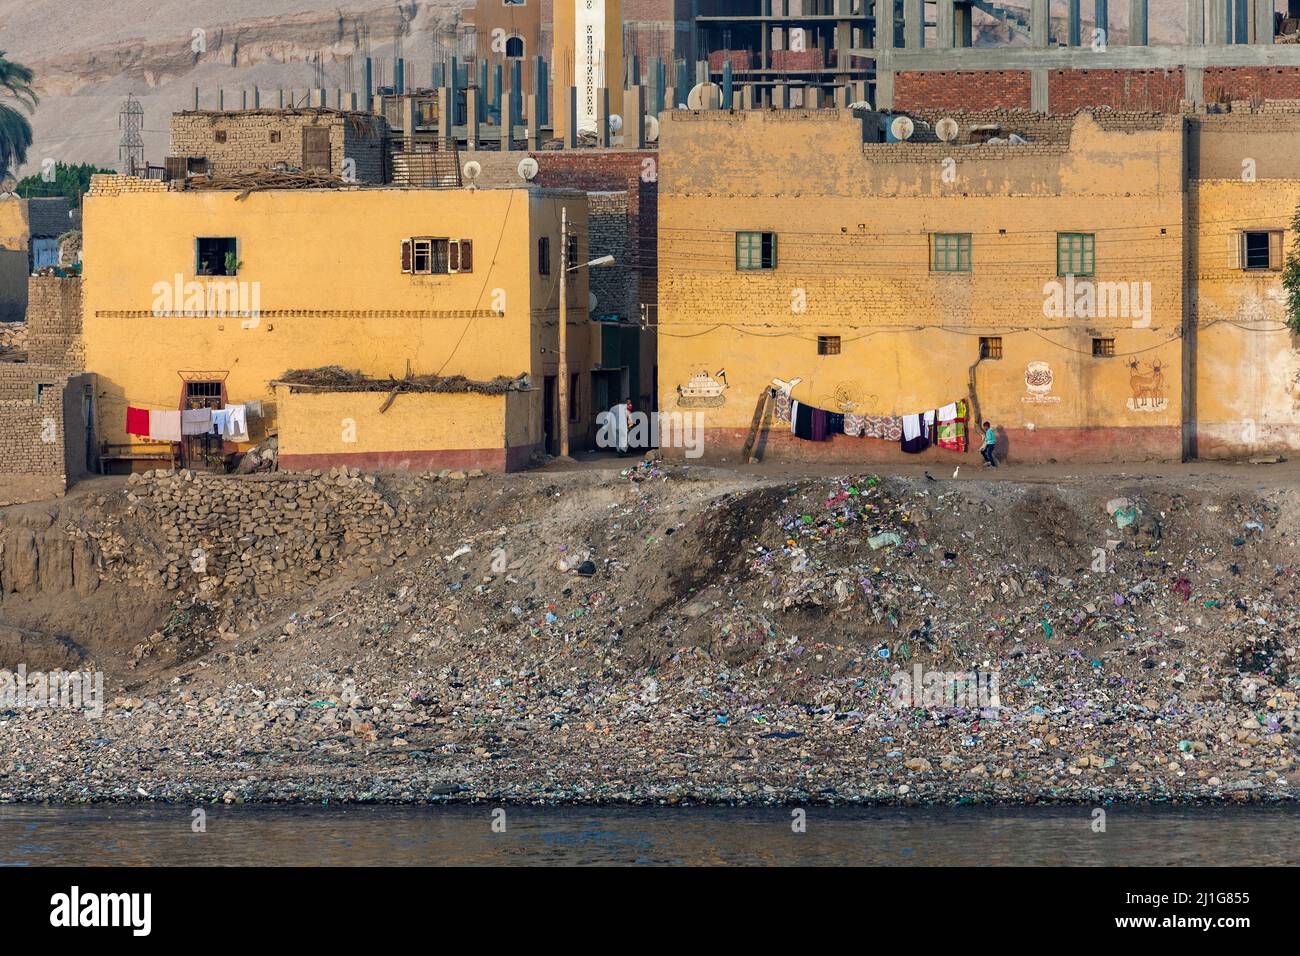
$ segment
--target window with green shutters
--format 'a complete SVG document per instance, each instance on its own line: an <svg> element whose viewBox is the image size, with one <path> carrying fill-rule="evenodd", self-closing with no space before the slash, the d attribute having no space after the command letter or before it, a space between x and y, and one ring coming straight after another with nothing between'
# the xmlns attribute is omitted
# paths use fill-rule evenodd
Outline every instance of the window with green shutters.
<svg viewBox="0 0 1300 956"><path fill-rule="evenodd" d="M971 234L933 234L932 239L933 256L932 261L932 272L971 272L971 259L972 239Z"/></svg>
<svg viewBox="0 0 1300 956"><path fill-rule="evenodd" d="M772 270L776 268L776 234L772 232L736 232L736 270Z"/></svg>
<svg viewBox="0 0 1300 956"><path fill-rule="evenodd" d="M1087 233L1057 233L1058 276L1093 276L1095 269L1095 234Z"/></svg>

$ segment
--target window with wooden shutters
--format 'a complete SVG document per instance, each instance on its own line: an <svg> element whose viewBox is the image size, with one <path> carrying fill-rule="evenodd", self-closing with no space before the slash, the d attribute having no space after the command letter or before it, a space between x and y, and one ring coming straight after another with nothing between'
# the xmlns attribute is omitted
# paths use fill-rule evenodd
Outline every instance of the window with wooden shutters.
<svg viewBox="0 0 1300 956"><path fill-rule="evenodd" d="M1280 271L1283 267L1283 230L1261 230L1259 231L1246 231L1240 234L1237 268L1252 271Z"/></svg>
<svg viewBox="0 0 1300 956"><path fill-rule="evenodd" d="M440 275L473 272L472 241L427 237L413 237L402 241L402 273L418 275Z"/></svg>
<svg viewBox="0 0 1300 956"><path fill-rule="evenodd" d="M472 240L448 240L449 272L454 273L465 273L472 272Z"/></svg>

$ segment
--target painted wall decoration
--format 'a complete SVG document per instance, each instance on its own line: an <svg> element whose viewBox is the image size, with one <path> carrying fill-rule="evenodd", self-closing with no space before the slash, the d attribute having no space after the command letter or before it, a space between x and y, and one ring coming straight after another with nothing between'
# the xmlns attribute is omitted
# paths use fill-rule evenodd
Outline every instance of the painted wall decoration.
<svg viewBox="0 0 1300 956"><path fill-rule="evenodd" d="M1040 361L1033 361L1028 364L1024 378L1028 394L1021 399L1024 404L1055 404L1061 402L1061 397L1050 395L1054 382L1054 375L1048 363Z"/></svg>
<svg viewBox="0 0 1300 956"><path fill-rule="evenodd" d="M725 371L721 369L712 376L703 370L694 374L686 385L677 385L677 405L682 408L721 407L725 402L724 392L728 387Z"/></svg>
<svg viewBox="0 0 1300 956"><path fill-rule="evenodd" d="M1133 396L1127 400L1127 409L1136 412L1164 412L1169 405L1163 373L1164 369L1160 359L1154 359L1149 365L1134 359L1126 364L1130 371L1130 386Z"/></svg>

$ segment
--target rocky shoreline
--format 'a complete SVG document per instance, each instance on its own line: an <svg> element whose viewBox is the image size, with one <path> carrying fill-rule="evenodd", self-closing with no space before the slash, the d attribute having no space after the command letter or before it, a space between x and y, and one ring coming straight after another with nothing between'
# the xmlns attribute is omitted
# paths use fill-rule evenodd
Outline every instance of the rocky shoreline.
<svg viewBox="0 0 1300 956"><path fill-rule="evenodd" d="M63 709L0 709L0 802L357 803L884 805L1173 803L1292 804L1300 781L1297 598L1295 491L1181 484L1063 488L852 477L783 481L705 474L644 462L615 475L450 482L431 499L370 481L363 490L401 531L400 554L378 552L347 576L326 559L304 584L298 570L223 604L212 582L192 588L174 571L167 623L115 659L106 645L79 666L111 664L102 719ZM988 689L975 674L998 676L989 700L968 695ZM150 493L152 526L169 495ZM181 521L168 546L189 553ZM934 698L921 693L922 675L938 675ZM130 573L121 587L144 589L147 576ZM114 534L130 535L129 516L117 515ZM120 492L144 501L139 481Z"/></svg>

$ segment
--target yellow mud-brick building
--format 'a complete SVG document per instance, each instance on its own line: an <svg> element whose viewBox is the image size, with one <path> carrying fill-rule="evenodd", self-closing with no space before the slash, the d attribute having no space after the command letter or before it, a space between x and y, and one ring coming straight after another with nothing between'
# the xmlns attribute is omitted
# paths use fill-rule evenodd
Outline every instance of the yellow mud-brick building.
<svg viewBox="0 0 1300 956"><path fill-rule="evenodd" d="M172 456L189 465L220 464L271 434L278 435L281 467L450 467L519 468L537 451L555 451L558 415L558 334L561 215L567 210L574 261L586 262L586 196L580 191L532 189L270 189L247 192L148 186L118 176L97 178L85 203L84 341L87 367L97 369L96 436L107 465L118 469ZM578 269L568 278L568 363L576 388L569 411L573 448L585 448L595 430L588 387L594 334L587 316L587 272ZM247 412L247 436L187 436L170 444L127 432L128 408L146 412L228 407L243 404ZM329 368L347 370L349 388L283 386L288 372ZM393 391L394 379L441 383L439 387Z"/></svg>
<svg viewBox="0 0 1300 956"><path fill-rule="evenodd" d="M705 415L706 454L874 461L977 459L979 421L994 423L1000 455L1017 460L1171 460L1200 456L1243 456L1300 448L1300 351L1287 323L1280 274L1300 191L1300 159L1284 145L1300 133L1300 114L1183 117L1104 112L1057 116L1014 111L896 116L851 110L673 112L662 117L659 254L660 409L696 410ZM883 421L948 409L959 401L967 412L967 451L931 446L913 458ZM788 419L794 402L828 415L832 434L812 440ZM845 418L854 432L868 421L870 438L839 433Z"/></svg>

